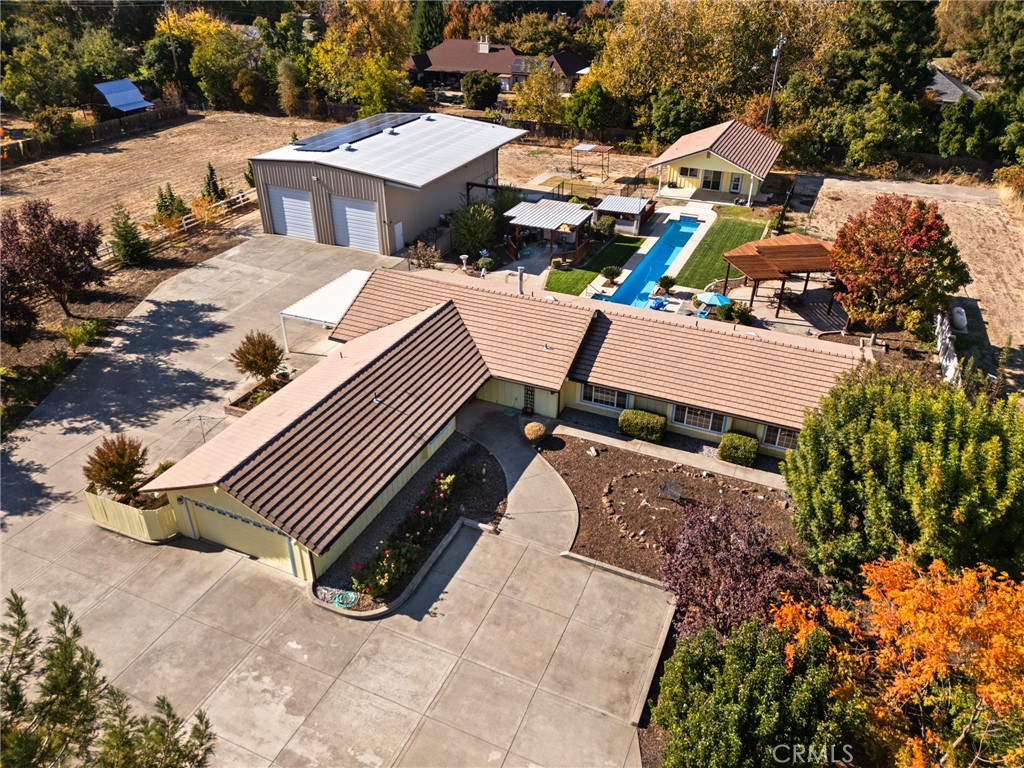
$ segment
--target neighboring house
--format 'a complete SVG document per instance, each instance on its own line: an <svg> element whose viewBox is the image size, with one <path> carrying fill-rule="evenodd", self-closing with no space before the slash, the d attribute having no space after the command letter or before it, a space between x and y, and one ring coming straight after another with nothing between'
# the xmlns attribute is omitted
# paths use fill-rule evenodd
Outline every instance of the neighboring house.
<svg viewBox="0 0 1024 768"><path fill-rule="evenodd" d="M101 100L97 106L98 117L102 120L112 119L146 110L154 107L153 103L145 99L135 84L126 79L98 83L94 86Z"/></svg>
<svg viewBox="0 0 1024 768"><path fill-rule="evenodd" d="M659 194L671 197L689 197L699 192L720 193L742 199L749 205L772 168L782 149L782 144L735 119L682 136L674 143L650 166L659 168L659 186L664 186Z"/></svg>
<svg viewBox="0 0 1024 768"><path fill-rule="evenodd" d="M933 64L929 64L931 80L925 89L931 93L935 100L940 103L956 103L961 97L966 96L973 101L977 101L983 98L981 94L950 73Z"/></svg>
<svg viewBox="0 0 1024 768"><path fill-rule="evenodd" d="M384 113L336 128L252 158L253 172L264 231L324 243L358 248L384 254L393 254L431 227L437 225L439 217L459 207L467 194L467 182L496 183L498 172L498 148L523 135L524 131L448 115L412 113Z"/></svg>
<svg viewBox="0 0 1024 768"><path fill-rule="evenodd" d="M331 335L342 347L145 486L144 492L166 492L183 534L234 548L309 581L324 573L453 432L456 412L474 397L553 418L568 407L614 417L624 408L640 408L666 415L671 431L716 441L727 429L756 435L764 452L776 455L793 446L807 408L815 408L839 375L858 366L871 352L848 345L619 306L583 299L553 300L519 296L485 282L470 285L458 274L373 271Z"/></svg>
<svg viewBox="0 0 1024 768"><path fill-rule="evenodd" d="M448 39L424 53L411 56L405 64L415 83L438 81L458 87L462 76L473 71L489 72L497 76L504 91L510 91L518 83L523 82L536 65L537 57L526 56L509 45L492 44L487 38L478 41L459 39ZM563 51L541 58L561 76L563 92L571 92L581 70L590 65L587 60L572 51Z"/></svg>

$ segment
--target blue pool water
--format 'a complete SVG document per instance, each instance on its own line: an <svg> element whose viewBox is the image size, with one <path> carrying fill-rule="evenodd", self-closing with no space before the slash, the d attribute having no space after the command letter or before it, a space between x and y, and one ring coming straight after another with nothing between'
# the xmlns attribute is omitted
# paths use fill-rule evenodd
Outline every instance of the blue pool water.
<svg viewBox="0 0 1024 768"><path fill-rule="evenodd" d="M700 222L695 218L683 216L670 227L657 241L648 253L620 285L612 296L603 299L610 302L640 307L648 306L649 295L656 287L658 279L664 274L697 229Z"/></svg>

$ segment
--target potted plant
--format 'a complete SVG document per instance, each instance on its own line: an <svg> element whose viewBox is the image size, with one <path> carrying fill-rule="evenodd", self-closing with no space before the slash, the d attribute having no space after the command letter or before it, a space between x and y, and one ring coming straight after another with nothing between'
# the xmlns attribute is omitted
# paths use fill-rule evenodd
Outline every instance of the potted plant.
<svg viewBox="0 0 1024 768"><path fill-rule="evenodd" d="M229 414L240 415L267 399L279 387L272 379L282 364L285 353L283 347L269 334L260 330L248 332L229 358L240 373L258 379L257 385L248 392L225 408Z"/></svg>
<svg viewBox="0 0 1024 768"><path fill-rule="evenodd" d="M664 275L658 279L657 284L660 293L667 296L672 288L676 285L676 277L671 275Z"/></svg>
<svg viewBox="0 0 1024 768"><path fill-rule="evenodd" d="M610 287L614 285L617 278L624 272L620 266L610 265L603 268L600 273L605 279L605 287Z"/></svg>

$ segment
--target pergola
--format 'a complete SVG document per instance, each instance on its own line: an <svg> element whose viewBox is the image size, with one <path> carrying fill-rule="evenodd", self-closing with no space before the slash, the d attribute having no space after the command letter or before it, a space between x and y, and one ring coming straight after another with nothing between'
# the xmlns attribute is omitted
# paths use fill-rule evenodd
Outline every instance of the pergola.
<svg viewBox="0 0 1024 768"><path fill-rule="evenodd" d="M610 173L610 154L612 147L607 145L583 144L578 144L570 149L570 171L571 173L578 169L582 172L582 166L585 156L592 154L597 155L601 173L601 181L608 180Z"/></svg>
<svg viewBox="0 0 1024 768"><path fill-rule="evenodd" d="M807 290L811 273L830 271L832 243L800 234L788 234L768 239L750 242L723 254L727 267L723 293L727 293L731 269L734 267L753 283L750 302L753 307L760 282L770 280L780 280L784 283L792 274L805 274L803 292ZM776 307L776 317L778 317L781 304L781 299Z"/></svg>
<svg viewBox="0 0 1024 768"><path fill-rule="evenodd" d="M521 230L525 228L545 231L549 244L549 255L558 255L555 251L556 238L565 245L572 244L573 258L577 255L580 245L578 241L578 227L593 218L593 211L585 208L583 204L552 200L542 200L535 202L522 202L505 212L505 216L515 232L514 242L517 250L521 243Z"/></svg>

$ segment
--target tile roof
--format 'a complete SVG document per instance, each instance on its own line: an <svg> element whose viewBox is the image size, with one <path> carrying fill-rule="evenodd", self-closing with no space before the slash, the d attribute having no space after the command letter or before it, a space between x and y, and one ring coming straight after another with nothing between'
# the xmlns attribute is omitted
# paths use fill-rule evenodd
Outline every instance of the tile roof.
<svg viewBox="0 0 1024 768"><path fill-rule="evenodd" d="M794 233L767 239L749 242L725 253L722 257L750 279L757 280L781 279L792 273L828 271L831 267L832 242Z"/></svg>
<svg viewBox="0 0 1024 768"><path fill-rule="evenodd" d="M425 308L449 299L453 301L493 377L534 386L551 391L560 390L595 310L562 302L554 303L531 297L518 297L514 293L487 287L498 282L497 275L477 287L458 283L443 277L442 273L404 272L393 270L375 270L330 337L338 341L350 341Z"/></svg>
<svg viewBox="0 0 1024 768"><path fill-rule="evenodd" d="M587 59L573 51L567 50L563 50L548 57L548 60L552 62L556 72L566 77L570 77L580 73L580 71L588 67L590 63Z"/></svg>
<svg viewBox="0 0 1024 768"><path fill-rule="evenodd" d="M570 373L570 378L646 396L794 428L801 428L805 408L814 408L833 385L835 377L858 366L862 360L860 348L769 331L741 327L735 331L730 324L623 308L600 311L593 321Z"/></svg>
<svg viewBox="0 0 1024 768"><path fill-rule="evenodd" d="M488 370L454 304L445 300L345 345L144 487L145 492L216 485L315 552L322 553L489 378Z"/></svg>
<svg viewBox="0 0 1024 768"><path fill-rule="evenodd" d="M410 58L406 63L407 68L419 71L467 73L473 71L486 71L495 74L512 74L513 64L519 53L509 45L489 44L487 52L480 52L480 42L476 40L454 39L447 39L428 51Z"/></svg>
<svg viewBox="0 0 1024 768"><path fill-rule="evenodd" d="M650 167L654 167L702 152L709 151L758 178L763 180L770 171L782 149L782 144L736 120L731 120L683 136L662 153Z"/></svg>

